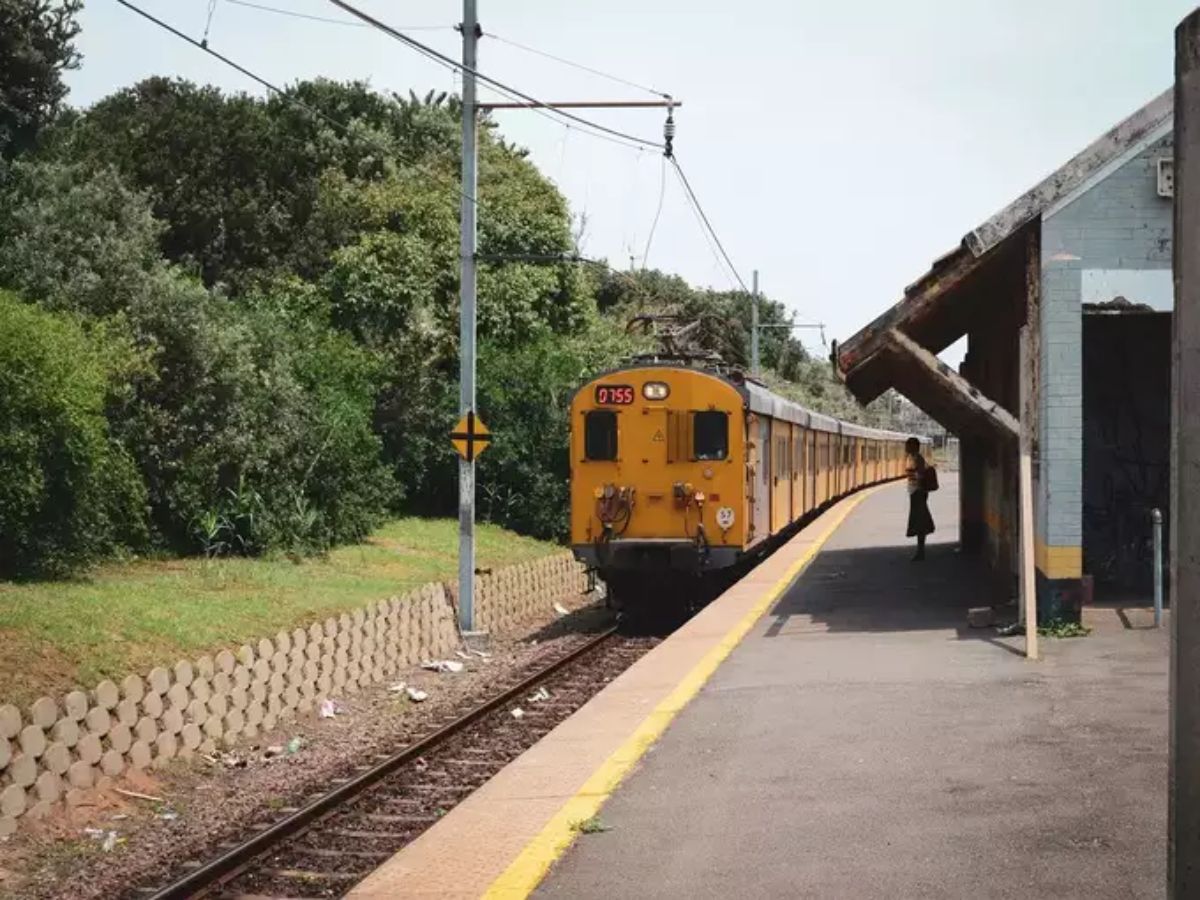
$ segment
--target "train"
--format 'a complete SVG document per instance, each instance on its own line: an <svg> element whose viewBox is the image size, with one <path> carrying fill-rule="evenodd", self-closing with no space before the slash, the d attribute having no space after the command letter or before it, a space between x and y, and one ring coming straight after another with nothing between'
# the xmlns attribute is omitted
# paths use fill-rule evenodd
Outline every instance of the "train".
<svg viewBox="0 0 1200 900"><path fill-rule="evenodd" d="M675 361L643 361L608 371L583 384L570 399L570 542L575 558L600 574L616 607L666 602L682 579L720 586L728 583L831 503L860 488L905 476L904 434L865 427L820 414L778 395L737 369Z"/></svg>

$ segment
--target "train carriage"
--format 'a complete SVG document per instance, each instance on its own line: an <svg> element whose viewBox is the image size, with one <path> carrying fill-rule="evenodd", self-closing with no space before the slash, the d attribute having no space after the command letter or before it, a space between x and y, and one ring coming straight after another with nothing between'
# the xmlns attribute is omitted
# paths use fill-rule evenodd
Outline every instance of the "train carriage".
<svg viewBox="0 0 1200 900"><path fill-rule="evenodd" d="M611 587L646 582L647 577L676 573L711 574L730 570L780 541L814 513L853 490L903 475L903 434L858 426L810 411L736 372L681 364L652 362L608 372L579 388L571 402L571 544L577 558L598 569Z"/></svg>

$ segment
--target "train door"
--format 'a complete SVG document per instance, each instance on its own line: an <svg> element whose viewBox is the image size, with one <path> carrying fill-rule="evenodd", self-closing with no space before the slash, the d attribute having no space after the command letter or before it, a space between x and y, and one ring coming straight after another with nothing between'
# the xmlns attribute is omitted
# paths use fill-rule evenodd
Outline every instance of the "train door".
<svg viewBox="0 0 1200 900"><path fill-rule="evenodd" d="M753 514L753 526L756 539L763 538L771 534L771 475L772 459L771 436L771 420L764 416L756 416L751 427L754 443L757 449L756 466L753 476L755 482L753 487L755 499Z"/></svg>
<svg viewBox="0 0 1200 900"><path fill-rule="evenodd" d="M771 420L772 463L771 476L771 533L778 533L787 525L790 512L790 478L788 473L790 460L789 425L779 420Z"/></svg>
<svg viewBox="0 0 1200 900"><path fill-rule="evenodd" d="M807 502L803 511L810 512L822 504L817 502L817 432L809 431L805 441L806 451L808 455L809 475L804 482L806 489L804 496Z"/></svg>
<svg viewBox="0 0 1200 900"><path fill-rule="evenodd" d="M794 522L803 517L806 511L805 500L806 471L805 464L806 432L802 426L796 425L793 428L793 469L792 518Z"/></svg>
<svg viewBox="0 0 1200 900"><path fill-rule="evenodd" d="M833 434L829 432L822 432L821 437L821 471L819 477L821 488L821 504L828 502L832 497L834 476L833 467Z"/></svg>

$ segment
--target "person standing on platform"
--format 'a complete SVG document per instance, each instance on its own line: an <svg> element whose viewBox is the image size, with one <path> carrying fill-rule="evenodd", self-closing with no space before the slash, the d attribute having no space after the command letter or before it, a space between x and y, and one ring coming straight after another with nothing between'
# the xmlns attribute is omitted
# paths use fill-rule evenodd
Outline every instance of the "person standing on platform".
<svg viewBox="0 0 1200 900"><path fill-rule="evenodd" d="M920 441L915 437L911 437L905 442L906 460L906 475L910 506L906 534L917 539L917 549L912 561L920 561L925 559L925 544L927 535L936 530L928 505L929 491L926 482L927 463L920 451Z"/></svg>

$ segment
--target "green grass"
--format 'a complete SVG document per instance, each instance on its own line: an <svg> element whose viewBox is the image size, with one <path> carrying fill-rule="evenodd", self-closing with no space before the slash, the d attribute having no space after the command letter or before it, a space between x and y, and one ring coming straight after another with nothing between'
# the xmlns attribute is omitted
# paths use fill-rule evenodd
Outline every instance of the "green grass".
<svg viewBox="0 0 1200 900"><path fill-rule="evenodd" d="M338 548L325 557L293 562L287 559L147 560L104 566L83 580L0 584L0 702L26 703L40 695L58 693L77 686L90 687L103 678L115 678L270 635L400 593L429 581L454 580L457 572L457 521L408 518L388 523L362 544ZM477 566L488 568L514 564L555 552L555 545L515 535L496 526L482 525L477 528Z"/></svg>

